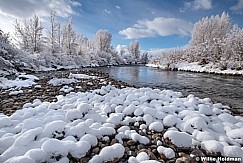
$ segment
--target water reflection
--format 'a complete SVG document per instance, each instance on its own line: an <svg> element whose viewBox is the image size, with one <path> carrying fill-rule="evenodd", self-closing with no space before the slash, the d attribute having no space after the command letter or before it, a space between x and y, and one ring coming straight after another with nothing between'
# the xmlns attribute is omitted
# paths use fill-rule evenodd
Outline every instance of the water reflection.
<svg viewBox="0 0 243 163"><path fill-rule="evenodd" d="M134 85L141 87L147 86L155 88L165 89L169 89L182 92L186 96L189 94L194 94L201 98L209 97L215 102L220 102L224 104L232 106L234 108L239 108L243 110L243 87L242 83L243 79L242 77L232 76L223 76L210 74L198 73L183 72L177 71L166 71L159 69L142 66L126 66L122 67L112 67L108 68L106 67L96 68L109 74L112 78L123 81L129 84Z"/></svg>

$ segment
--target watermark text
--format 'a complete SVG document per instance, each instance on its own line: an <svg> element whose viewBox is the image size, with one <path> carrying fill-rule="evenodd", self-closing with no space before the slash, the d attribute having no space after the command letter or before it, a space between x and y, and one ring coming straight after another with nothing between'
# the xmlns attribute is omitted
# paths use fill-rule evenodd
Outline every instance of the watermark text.
<svg viewBox="0 0 243 163"><path fill-rule="evenodd" d="M242 158L240 157L210 157L204 156L206 157L195 157L196 161L209 161L209 162L213 161L217 161L222 162L220 161L227 162L241 162L242 160Z"/></svg>

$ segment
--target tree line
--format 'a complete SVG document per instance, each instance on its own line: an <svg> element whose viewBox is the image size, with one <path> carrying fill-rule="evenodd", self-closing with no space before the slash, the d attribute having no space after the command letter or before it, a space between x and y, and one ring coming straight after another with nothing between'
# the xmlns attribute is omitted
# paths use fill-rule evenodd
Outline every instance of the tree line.
<svg viewBox="0 0 243 163"><path fill-rule="evenodd" d="M198 64L203 65L210 63L214 64L216 68L223 70L228 69L234 69L239 70L243 68L243 29L236 24L232 25L230 21L230 17L228 13L224 12L220 15L212 16L203 18L194 24L194 27L192 33L192 37L187 47L174 49L166 52L158 58L154 58L151 62L160 64L165 65L169 68L176 63L183 62L187 62L189 63L194 62L198 62Z"/></svg>
<svg viewBox="0 0 243 163"><path fill-rule="evenodd" d="M107 30L98 30L94 36L93 40L89 41L87 37L81 35L74 30L74 27L72 17L70 17L67 23L62 24L56 21L56 16L55 11L52 11L50 15L50 26L47 30L47 35L44 35L43 32L45 28L43 26L38 15L34 15L32 19L26 20L22 25L17 19L14 24L15 28L15 34L17 42L19 47L28 51L35 52L39 52L47 49L53 53L58 53L62 52L66 54L73 54L80 55L89 53L90 50L94 50L99 52L114 53L114 49L111 45L112 38L112 34ZM130 54L134 55L137 60L140 56L140 52L139 49L140 49L138 41L132 41L129 48L130 50Z"/></svg>
<svg viewBox="0 0 243 163"><path fill-rule="evenodd" d="M22 52L27 53L36 60L44 61L40 64L44 65L45 63L50 66L57 58L62 66L61 62L65 62L65 57L70 60L69 64L72 64L71 61L74 57L77 65L98 65L121 64L126 64L139 62L143 62L147 60L147 53L140 55L140 46L139 41L131 41L131 42L126 53L121 52L117 52L111 45L112 41L112 35L109 31L104 29L98 30L95 34L93 39L91 40L75 31L72 17L69 18L68 21L61 23L57 21L57 17L55 11L51 11L49 18L49 27L44 27L40 18L37 14L36 14L31 18L22 22L16 19L13 24L15 28L14 36L14 40L15 44ZM4 39L6 44L10 44L9 35L5 34L1 30L0 41L1 45ZM81 61L79 64L77 60ZM4 49L2 44L2 48L0 49ZM51 59L53 61L47 61ZM22 57L18 57L19 59ZM4 57L3 55L0 56Z"/></svg>

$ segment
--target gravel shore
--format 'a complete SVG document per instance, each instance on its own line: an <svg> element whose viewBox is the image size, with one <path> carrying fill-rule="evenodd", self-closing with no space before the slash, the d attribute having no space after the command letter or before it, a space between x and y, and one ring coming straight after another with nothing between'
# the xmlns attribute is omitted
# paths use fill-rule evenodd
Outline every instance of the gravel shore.
<svg viewBox="0 0 243 163"><path fill-rule="evenodd" d="M119 162L128 162L129 157L133 156L136 157L139 153L144 152L148 155L151 160L156 160L160 162L166 162L170 163L174 162L179 163L185 162L190 163L198 162L192 157L197 156L206 156L217 157L222 156L218 153L207 153L204 149L179 148L172 144L170 140L164 138L163 135L167 130L167 127L161 132L156 132L149 130L143 130L139 129L139 125L134 124L130 122L129 127L134 130L141 135L146 137L149 139L149 143L145 145L139 143L139 142L129 139L124 139L123 145L125 148L125 153L122 158L111 161L112 163ZM27 88L22 88L24 93L19 94L15 95L8 95L12 90L1 90L0 96L1 96L0 112L10 116L12 114L17 110L22 108L23 105L27 103L33 102L34 99L39 99L42 101L46 101L50 102L57 101L56 96L59 95L65 95L70 92L65 92L59 90L64 86L63 85L57 86L48 85L48 81L54 77L59 78L64 78L68 77L70 72L58 72L54 72L48 73L38 76L40 79L37 83L38 87L34 86ZM72 92L84 92L99 89L103 86L109 84L119 89L127 87L134 87L120 81L116 81L112 79L106 74L96 71L76 71L75 73L80 73L92 76L96 76L99 78L91 79L83 79L78 82L69 84L64 84L74 88ZM84 163L89 161L92 157L99 153L104 147L114 145L115 143L119 143L114 134L98 139L98 144L90 149L86 156L80 159L73 158L72 156L68 156L69 161L73 163L76 162L80 162ZM175 153L175 157L171 158L167 158L164 154L159 153L157 149L160 145L171 148ZM122 126L116 125L116 130ZM146 123L142 121L140 121L141 124Z"/></svg>
<svg viewBox="0 0 243 163"><path fill-rule="evenodd" d="M24 104L27 103L31 102L35 99L39 99L43 101L49 101L47 102L57 101L56 96L59 95L64 95L70 93L68 92L64 92L59 90L63 87L63 85L53 86L48 84L48 81L55 77L56 78L65 78L69 76L70 72L75 73L80 73L93 76L98 76L98 78L94 79L82 79L76 83L66 84L65 85L69 86L73 88L74 88L73 92L84 92L101 88L103 86L107 86L105 85L110 84L118 88L123 88L129 86L125 83L120 81L116 81L112 79L106 74L101 72L89 70L90 71L55 71L38 74L32 74L37 76L41 79L38 81L36 81L38 86L34 85L30 87L26 88L22 88L23 92L23 93L15 95L9 95L9 94L12 90L13 89L0 90L1 101L0 104L0 113L4 113L6 115L10 115L16 111L16 110L21 109ZM101 85L100 80L105 81Z"/></svg>

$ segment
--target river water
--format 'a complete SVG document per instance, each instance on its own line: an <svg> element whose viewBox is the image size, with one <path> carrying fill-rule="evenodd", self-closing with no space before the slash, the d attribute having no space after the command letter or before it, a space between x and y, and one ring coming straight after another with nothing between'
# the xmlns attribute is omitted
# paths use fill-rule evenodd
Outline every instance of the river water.
<svg viewBox="0 0 243 163"><path fill-rule="evenodd" d="M225 105L229 105L229 106L238 111L243 112L243 77L233 76L213 75L215 74L198 73L178 71L168 71L160 69L143 66L129 66L115 67L105 67L93 68L109 74L111 78L125 82L131 85L134 85L140 87L150 87L162 89L168 89L176 91L182 92L184 96L191 94L193 94L200 98L204 98L208 97L212 99L213 102L219 102Z"/></svg>

